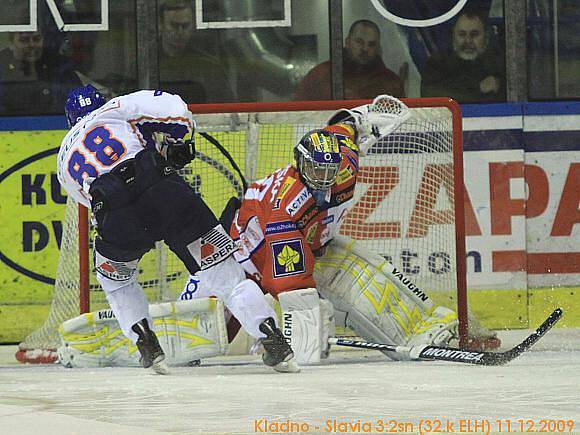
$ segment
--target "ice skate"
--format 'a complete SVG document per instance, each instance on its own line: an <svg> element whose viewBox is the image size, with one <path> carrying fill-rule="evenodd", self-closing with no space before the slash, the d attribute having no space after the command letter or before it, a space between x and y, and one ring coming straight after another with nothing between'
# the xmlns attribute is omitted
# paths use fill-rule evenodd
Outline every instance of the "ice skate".
<svg viewBox="0 0 580 435"><path fill-rule="evenodd" d="M152 368L154 372L164 375L170 373L165 359L165 355L154 332L149 327L147 319L144 319L133 325L132 329L139 337L136 344L141 355L140 361L144 368Z"/></svg>
<svg viewBox="0 0 580 435"><path fill-rule="evenodd" d="M280 330L276 326L273 318L268 318L260 324L259 329L267 336L260 339L265 351L263 355L263 360L264 364L271 367L280 372L298 372L299 369L295 361L293 360L294 354L291 347L286 341Z"/></svg>

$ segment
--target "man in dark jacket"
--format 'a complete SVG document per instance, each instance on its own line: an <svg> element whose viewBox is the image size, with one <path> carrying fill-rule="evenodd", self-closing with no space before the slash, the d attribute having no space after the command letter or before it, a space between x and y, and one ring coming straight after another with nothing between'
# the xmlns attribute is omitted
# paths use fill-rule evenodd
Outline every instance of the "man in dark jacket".
<svg viewBox="0 0 580 435"><path fill-rule="evenodd" d="M10 34L10 46L0 51L0 113L8 115L60 114L70 90L81 85L81 81L72 68L72 63L61 55L45 48L43 33L39 32L16 32Z"/></svg>
<svg viewBox="0 0 580 435"><path fill-rule="evenodd" d="M345 45L343 56L343 67L344 99L372 98L380 94L387 94L397 97L404 97L404 92L403 82L398 75L386 67L380 55L381 50L380 41L380 32L378 27L374 22L367 20L359 20L352 24ZM327 61L314 67L303 79L298 85L295 91L295 100L326 100L331 99L331 62Z"/></svg>
<svg viewBox="0 0 580 435"><path fill-rule="evenodd" d="M187 103L222 103L235 101L234 94L226 72L226 68L219 56L217 49L212 51L212 34L204 35L208 31L195 32L195 26L193 4L191 0L165 0L160 3L159 27L160 31L160 46L159 59L160 85L165 91L179 94Z"/></svg>
<svg viewBox="0 0 580 435"><path fill-rule="evenodd" d="M439 97L444 96L451 97L463 103L472 102L486 102L505 101L506 97L505 80L505 62L503 54L489 48L489 35L486 27L485 18L475 11L466 10L459 15L453 27L453 52L449 54L434 56L428 60L422 75L422 97Z"/></svg>

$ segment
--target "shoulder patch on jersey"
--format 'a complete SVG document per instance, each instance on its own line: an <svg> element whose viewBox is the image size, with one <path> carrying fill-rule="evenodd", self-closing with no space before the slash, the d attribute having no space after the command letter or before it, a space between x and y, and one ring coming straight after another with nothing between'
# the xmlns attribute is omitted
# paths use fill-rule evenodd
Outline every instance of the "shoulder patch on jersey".
<svg viewBox="0 0 580 435"><path fill-rule="evenodd" d="M354 195L355 186L353 185L352 185L347 188L343 190L332 195L331 204L333 206L341 204L351 199Z"/></svg>
<svg viewBox="0 0 580 435"><path fill-rule="evenodd" d="M276 278L289 276L299 274L305 272L304 248L301 239L294 239L271 243L270 244L273 260L273 276Z"/></svg>
<svg viewBox="0 0 580 435"><path fill-rule="evenodd" d="M279 193L277 197L277 199L283 199L284 197L296 181L296 179L292 177L288 176L281 187Z"/></svg>
<svg viewBox="0 0 580 435"><path fill-rule="evenodd" d="M320 211L316 205L317 204L313 204L296 220L296 224L297 228L302 229L306 227L317 215Z"/></svg>
<svg viewBox="0 0 580 435"><path fill-rule="evenodd" d="M297 228L295 224L291 221L280 221L282 222L277 222L267 223L265 231L267 235L274 234L284 233L296 230Z"/></svg>
<svg viewBox="0 0 580 435"><path fill-rule="evenodd" d="M307 201L311 196L307 188L308 187L304 187L294 198L290 200L288 206L286 207L286 211L291 217L295 216L298 211L304 206Z"/></svg>
<svg viewBox="0 0 580 435"><path fill-rule="evenodd" d="M318 222L315 222L308 230L305 238L307 242L307 243L312 244L314 241L316 233L317 230L319 225Z"/></svg>
<svg viewBox="0 0 580 435"><path fill-rule="evenodd" d="M336 180L336 184L342 184L354 177L354 172L352 168L350 167L345 167L338 172Z"/></svg>

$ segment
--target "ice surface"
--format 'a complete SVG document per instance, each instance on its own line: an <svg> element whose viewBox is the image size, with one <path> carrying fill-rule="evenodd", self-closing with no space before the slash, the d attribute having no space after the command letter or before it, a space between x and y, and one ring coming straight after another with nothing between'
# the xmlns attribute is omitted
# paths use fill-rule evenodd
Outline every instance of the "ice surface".
<svg viewBox="0 0 580 435"><path fill-rule="evenodd" d="M137 368L67 369L57 365L43 366L19 365L11 360L15 347L3 347L0 358L0 434L128 434L189 433L260 433L265 421L307 423L311 433L324 432L327 420L349 423L376 422L381 419L413 424L416 431L421 419L434 418L452 422L457 432L460 419L488 420L492 423L499 419L532 419L538 422L541 418L574 420L575 432L580 432L580 334L566 336L568 341L562 345L549 340L537 348L565 348L574 350L562 351L537 350L529 352L504 367L482 367L440 362L391 362L378 352L353 350L334 351L329 362L319 366L307 367L299 374L281 374L264 367L256 356L224 358L206 361L201 367L173 368L171 376L155 375ZM525 332L503 338L508 345L522 338ZM552 339L563 336L563 332L553 331Z"/></svg>

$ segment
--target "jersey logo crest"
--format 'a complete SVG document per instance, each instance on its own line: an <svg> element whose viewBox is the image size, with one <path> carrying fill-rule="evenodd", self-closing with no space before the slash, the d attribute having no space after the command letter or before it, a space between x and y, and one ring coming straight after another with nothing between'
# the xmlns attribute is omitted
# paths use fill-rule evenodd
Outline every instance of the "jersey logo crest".
<svg viewBox="0 0 580 435"><path fill-rule="evenodd" d="M289 276L299 274L305 272L304 249L303 250L302 240L297 239L270 243L273 257L273 274L275 278Z"/></svg>

